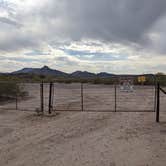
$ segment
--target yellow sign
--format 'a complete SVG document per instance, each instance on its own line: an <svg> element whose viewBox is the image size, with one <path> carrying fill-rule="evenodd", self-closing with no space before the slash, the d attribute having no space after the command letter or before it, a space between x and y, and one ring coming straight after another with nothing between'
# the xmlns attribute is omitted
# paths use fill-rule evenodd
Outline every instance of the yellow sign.
<svg viewBox="0 0 166 166"><path fill-rule="evenodd" d="M145 82L146 81L146 77L144 76L139 76L138 78L138 82Z"/></svg>

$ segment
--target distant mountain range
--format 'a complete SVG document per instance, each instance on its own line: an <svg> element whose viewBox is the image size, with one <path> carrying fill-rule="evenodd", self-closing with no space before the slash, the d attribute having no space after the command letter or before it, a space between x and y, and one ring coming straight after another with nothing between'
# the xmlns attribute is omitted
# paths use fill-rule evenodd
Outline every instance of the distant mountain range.
<svg viewBox="0 0 166 166"><path fill-rule="evenodd" d="M69 77L67 76L78 78L92 78L97 77L104 78L108 78L114 75L115 74L105 73L107 72L96 73L98 74L88 72L86 71L76 71L72 73L66 73L58 70L52 69L47 66L45 66L41 68L24 68L20 70L16 71L15 71L9 74L17 75L20 74L32 74L43 75L47 75L61 77Z"/></svg>
<svg viewBox="0 0 166 166"><path fill-rule="evenodd" d="M96 77L96 74L85 71L78 71L71 73L70 76L75 77L88 78Z"/></svg>
<svg viewBox="0 0 166 166"><path fill-rule="evenodd" d="M41 68L24 68L20 70L10 73L13 74L31 74L44 75L59 76L67 76L68 74L57 70L51 69L47 66L45 66Z"/></svg>

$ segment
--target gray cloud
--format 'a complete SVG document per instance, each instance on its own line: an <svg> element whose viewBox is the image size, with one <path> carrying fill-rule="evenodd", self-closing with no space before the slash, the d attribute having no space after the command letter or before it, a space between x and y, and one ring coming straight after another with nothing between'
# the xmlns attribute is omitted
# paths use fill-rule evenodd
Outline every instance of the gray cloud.
<svg viewBox="0 0 166 166"><path fill-rule="evenodd" d="M61 67L65 65L72 65L76 66L79 65L78 62L73 61L71 60L67 57L62 56L60 57L56 57L55 60L60 67L61 65Z"/></svg>
<svg viewBox="0 0 166 166"><path fill-rule="evenodd" d="M23 26L22 25L15 21L4 17L0 17L0 22L14 26L19 27Z"/></svg>
<svg viewBox="0 0 166 166"><path fill-rule="evenodd" d="M19 31L14 31L11 35L10 32L5 37L0 39L0 49L1 51L10 52L17 51L23 49L32 49L38 47L40 47L41 41L40 42L37 38L36 40L34 35L34 39L32 36L28 36L28 34L24 34L24 35L18 32Z"/></svg>
<svg viewBox="0 0 166 166"><path fill-rule="evenodd" d="M0 29L2 33L4 32L5 37L0 40L0 50L11 51L27 48L39 47L44 42L48 44L55 45L58 43L77 41L84 39L100 40L101 41L131 45L135 44L141 47L150 49L154 48L154 41L151 40L148 35L149 32L158 33L158 28L153 28L158 20L164 16L166 13L166 1L164 0L102 0L60 0L62 1L54 0L50 0L42 7L38 7L37 4L35 9L28 12L22 10L15 14L13 22L12 19L0 18L1 22L9 24L14 25L11 31L11 27L1 26ZM157 48L159 50L163 50L163 43L165 40L165 29L159 42ZM25 25L21 27L21 29L19 25Z"/></svg>
<svg viewBox="0 0 166 166"><path fill-rule="evenodd" d="M59 3L56 1L50 1L47 6L42 16L44 20L47 20L47 23L50 23L48 19L53 20L56 22L56 20L61 20L60 25L56 24L55 28L56 26L55 33L57 29L61 33L62 33L73 40L79 40L83 38L89 38L107 41L110 42L132 43L136 43L143 44L148 41L146 34L149 30L156 22L160 17L164 15L166 11L166 1L164 0L128 0L90 0L92 1L84 0L73 0L69 1L67 0L63 0Z"/></svg>

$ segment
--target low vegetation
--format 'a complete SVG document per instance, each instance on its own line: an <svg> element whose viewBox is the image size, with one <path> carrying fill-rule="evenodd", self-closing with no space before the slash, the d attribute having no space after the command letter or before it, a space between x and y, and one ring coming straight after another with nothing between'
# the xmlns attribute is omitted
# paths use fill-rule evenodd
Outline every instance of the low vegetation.
<svg viewBox="0 0 166 166"><path fill-rule="evenodd" d="M63 77L47 76L43 75L27 74L19 74L17 75L0 75L0 82L4 82L2 81L9 82L27 82L25 83L32 82L30 83L34 82L38 83L39 82L51 82L68 83L77 83L81 82L84 83L101 84L113 84L118 83L119 79L119 77L113 76L109 78L93 77L95 78L85 78L67 77ZM144 85L153 85L154 83L154 79L160 83L161 85L166 86L166 75L162 73L157 73L154 78L150 75L146 75L146 83L145 81ZM134 84L139 85L138 79L136 76L134 79ZM12 85L15 86L17 85ZM17 89L16 86L15 88Z"/></svg>
<svg viewBox="0 0 166 166"><path fill-rule="evenodd" d="M0 82L0 102L6 101L9 100L14 100L19 97L23 97L28 95L27 92L23 91L20 86L16 83L12 82Z"/></svg>

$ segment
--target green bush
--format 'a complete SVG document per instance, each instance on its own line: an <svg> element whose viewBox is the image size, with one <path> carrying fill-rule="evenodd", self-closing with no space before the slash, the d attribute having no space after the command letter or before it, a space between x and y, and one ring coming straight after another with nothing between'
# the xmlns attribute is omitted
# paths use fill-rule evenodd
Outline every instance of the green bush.
<svg viewBox="0 0 166 166"><path fill-rule="evenodd" d="M5 99L10 99L14 98L13 99L17 97L22 97L27 95L27 93L21 90L18 84L16 83L12 83L8 82L6 83L0 83L0 98L2 101L5 97Z"/></svg>

